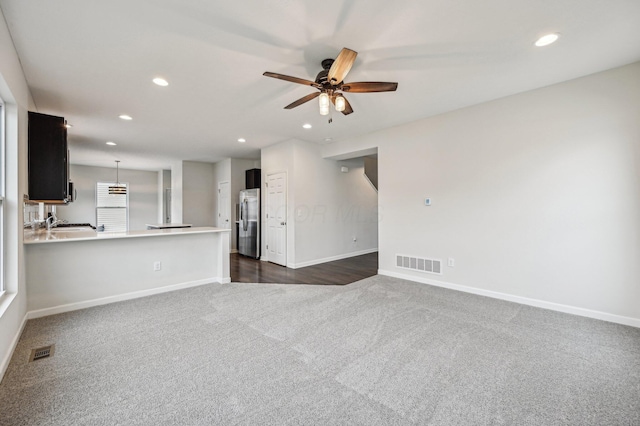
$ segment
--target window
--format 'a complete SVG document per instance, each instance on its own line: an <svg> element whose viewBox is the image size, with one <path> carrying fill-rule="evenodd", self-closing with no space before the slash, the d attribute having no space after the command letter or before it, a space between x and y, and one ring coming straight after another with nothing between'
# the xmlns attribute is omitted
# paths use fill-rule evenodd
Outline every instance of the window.
<svg viewBox="0 0 640 426"><path fill-rule="evenodd" d="M4 249L5 231L4 208L5 186L5 116L4 112L5 110L3 101L0 98L0 296L5 292L5 260Z"/></svg>
<svg viewBox="0 0 640 426"><path fill-rule="evenodd" d="M104 232L124 232L128 230L128 184L120 182L119 185L126 188L126 194L109 194L109 186L117 185L114 183L97 182L96 195L96 224L99 229L104 226Z"/></svg>

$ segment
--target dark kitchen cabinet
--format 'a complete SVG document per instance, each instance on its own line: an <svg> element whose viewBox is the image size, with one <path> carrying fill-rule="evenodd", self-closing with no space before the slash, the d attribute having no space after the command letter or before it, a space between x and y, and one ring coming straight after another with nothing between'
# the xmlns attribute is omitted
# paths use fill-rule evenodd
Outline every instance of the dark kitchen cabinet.
<svg viewBox="0 0 640 426"><path fill-rule="evenodd" d="M30 200L48 203L66 203L68 195L68 155L67 134L64 118L32 112L29 112L28 129L28 191Z"/></svg>
<svg viewBox="0 0 640 426"><path fill-rule="evenodd" d="M256 189L254 188L261 189L261 169L255 168L254 169L250 169L245 172L246 185L246 189Z"/></svg>

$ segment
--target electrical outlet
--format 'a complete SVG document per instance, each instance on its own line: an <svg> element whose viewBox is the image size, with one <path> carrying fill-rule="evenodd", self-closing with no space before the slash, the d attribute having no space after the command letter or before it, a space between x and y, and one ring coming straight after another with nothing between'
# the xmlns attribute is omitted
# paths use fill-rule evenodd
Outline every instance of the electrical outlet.
<svg viewBox="0 0 640 426"><path fill-rule="evenodd" d="M153 267L155 272L156 271L160 271L161 269L161 262L159 261L155 261Z"/></svg>
<svg viewBox="0 0 640 426"><path fill-rule="evenodd" d="M454 258L448 258L448 265L449 267L453 267L455 266L455 262Z"/></svg>
<svg viewBox="0 0 640 426"><path fill-rule="evenodd" d="M355 235L353 238L353 242L356 242L357 241L357 237Z"/></svg>

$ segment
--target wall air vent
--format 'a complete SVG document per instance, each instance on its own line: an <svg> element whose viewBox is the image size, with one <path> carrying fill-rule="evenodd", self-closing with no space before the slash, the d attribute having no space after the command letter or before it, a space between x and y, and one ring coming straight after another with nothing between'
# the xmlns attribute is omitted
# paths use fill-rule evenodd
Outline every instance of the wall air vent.
<svg viewBox="0 0 640 426"><path fill-rule="evenodd" d="M41 359L46 358L53 356L55 347L55 345L50 345L48 346L47 346L35 349L32 349L30 354L29 361L30 362L36 361Z"/></svg>
<svg viewBox="0 0 640 426"><path fill-rule="evenodd" d="M396 257L396 265L398 268L414 270L416 271L437 274L442 274L442 270L441 265L442 263L440 259L434 259L420 258L416 257L397 254Z"/></svg>

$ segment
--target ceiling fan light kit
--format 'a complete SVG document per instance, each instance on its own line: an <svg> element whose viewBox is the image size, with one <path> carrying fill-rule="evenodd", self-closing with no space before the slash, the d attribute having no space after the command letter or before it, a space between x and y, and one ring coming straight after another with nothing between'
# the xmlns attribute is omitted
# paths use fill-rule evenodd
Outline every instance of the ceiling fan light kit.
<svg viewBox="0 0 640 426"><path fill-rule="evenodd" d="M321 62L323 70L319 72L314 82L313 81L271 72L262 73L266 76L313 87L319 90L295 101L284 108L292 109L318 97L319 101L319 111L321 115L329 115L330 109L330 102L334 104L336 110L344 115L352 114L353 110L347 99L343 96L342 92L359 93L387 92L397 90L397 82L366 82L344 83L344 79L355 62L357 52L347 48L343 48L336 59L326 59Z"/></svg>
<svg viewBox="0 0 640 426"><path fill-rule="evenodd" d="M328 115L329 113L329 95L324 92L319 95L319 110L321 115Z"/></svg>

